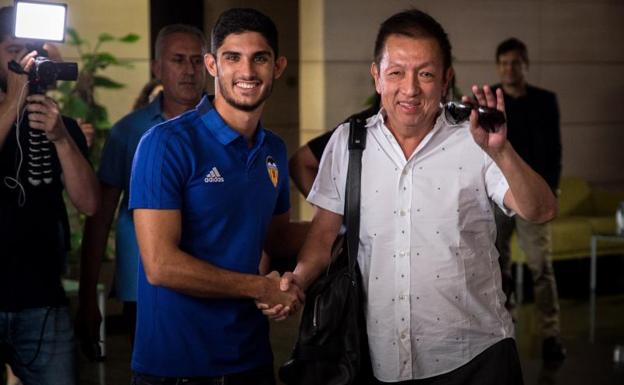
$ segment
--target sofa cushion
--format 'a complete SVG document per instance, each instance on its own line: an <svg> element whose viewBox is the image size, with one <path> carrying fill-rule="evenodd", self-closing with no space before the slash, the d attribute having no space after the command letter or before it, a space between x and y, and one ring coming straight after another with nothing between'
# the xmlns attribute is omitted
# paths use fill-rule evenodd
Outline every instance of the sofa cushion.
<svg viewBox="0 0 624 385"><path fill-rule="evenodd" d="M590 223L586 217L578 216L567 216L569 217L558 218L551 223L553 259L566 259L567 256L576 256L579 252L588 250L592 233L592 228Z"/></svg>
<svg viewBox="0 0 624 385"><path fill-rule="evenodd" d="M592 230L592 234L611 235L615 234L616 225L615 220L615 215L611 216L604 216L586 217L586 218L590 225Z"/></svg>
<svg viewBox="0 0 624 385"><path fill-rule="evenodd" d="M576 214L586 215L587 214L591 215L592 206L593 206L591 199L591 190L587 181L577 177L566 176L562 178L560 183L559 206L559 217Z"/></svg>

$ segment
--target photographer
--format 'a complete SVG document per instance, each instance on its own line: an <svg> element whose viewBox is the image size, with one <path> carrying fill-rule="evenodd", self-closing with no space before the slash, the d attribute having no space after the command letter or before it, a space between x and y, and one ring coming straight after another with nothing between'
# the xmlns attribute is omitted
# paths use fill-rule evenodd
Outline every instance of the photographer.
<svg viewBox="0 0 624 385"><path fill-rule="evenodd" d="M0 8L0 118L0 244L2 248L0 255L0 355L25 384L75 384L75 376L73 330L60 277L63 271L63 259L69 247L67 228L67 215L62 193L65 188L68 197L78 210L88 215L95 213L99 200L95 176L85 155L87 150L85 139L75 121L61 116L57 104L47 96L39 94L28 95L28 78L10 71L7 64L14 59L27 73L31 69L36 52L26 53L24 42L13 38L11 32L14 16L13 7Z"/></svg>

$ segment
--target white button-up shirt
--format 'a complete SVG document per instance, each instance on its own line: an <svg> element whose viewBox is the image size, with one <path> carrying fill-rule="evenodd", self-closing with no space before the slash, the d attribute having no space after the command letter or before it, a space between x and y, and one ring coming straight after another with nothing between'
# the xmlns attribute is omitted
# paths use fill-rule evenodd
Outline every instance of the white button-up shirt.
<svg viewBox="0 0 624 385"><path fill-rule="evenodd" d="M410 158L406 159L396 139L384 124L383 111L367 120L367 142L362 159L361 221L358 260L362 273L364 291L367 297L366 320L374 374L381 381L400 381L430 377L448 372L465 364L491 345L514 334L511 317L505 308L497 252L494 244L496 231L490 201L504 209L503 198L509 187L501 171L492 160L473 140L467 123L452 126L440 115L433 129L421 142ZM307 199L313 204L342 215L344 210L345 186L348 163L348 125L344 124L336 130L323 154L318 175Z"/></svg>

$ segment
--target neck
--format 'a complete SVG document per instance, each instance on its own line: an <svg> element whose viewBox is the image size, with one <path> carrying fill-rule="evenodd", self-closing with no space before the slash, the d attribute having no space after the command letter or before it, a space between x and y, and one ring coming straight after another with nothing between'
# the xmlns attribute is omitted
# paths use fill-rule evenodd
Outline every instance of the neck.
<svg viewBox="0 0 624 385"><path fill-rule="evenodd" d="M243 111L229 104L222 96L216 93L213 105L221 117L226 123L230 127L243 136L250 145L252 143L263 109L262 105L255 110L251 111Z"/></svg>
<svg viewBox="0 0 624 385"><path fill-rule="evenodd" d="M522 96L526 95L527 91L527 86L526 82L521 82L517 84L503 84L502 87L504 93L514 98L522 97Z"/></svg>
<svg viewBox="0 0 624 385"><path fill-rule="evenodd" d="M166 119L170 119L176 117L189 110L196 106L199 101L199 99L191 103L180 103L175 101L168 98L163 94L161 102L161 109L163 114Z"/></svg>
<svg viewBox="0 0 624 385"><path fill-rule="evenodd" d="M397 141L403 152L405 159L409 159L414 152L425 137L433 128L435 124L436 117L434 117L433 121L429 121L419 126L402 126L397 124L393 124L386 116L386 125Z"/></svg>

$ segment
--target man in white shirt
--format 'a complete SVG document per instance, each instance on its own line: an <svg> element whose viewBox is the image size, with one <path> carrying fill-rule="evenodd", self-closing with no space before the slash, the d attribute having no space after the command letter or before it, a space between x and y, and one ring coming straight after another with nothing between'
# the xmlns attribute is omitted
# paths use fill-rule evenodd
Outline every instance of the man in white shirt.
<svg viewBox="0 0 624 385"><path fill-rule="evenodd" d="M430 16L415 9L396 14L382 23L375 46L375 59L370 68L383 108L367 121L367 143L362 160L362 178L360 241L358 258L366 297L366 321L374 375L380 383L420 384L424 378L427 384L520 384L522 380L511 318L505 307L495 245L495 224L490 202L494 202L509 214L516 213L529 221L544 222L554 217L556 210L555 198L544 180L523 162L506 139L506 127L503 123L492 133L477 124L477 111L472 111L469 123L451 124L441 112L440 102L444 100L452 75L450 42L442 27ZM294 272L283 277L282 288L294 284L306 289L329 264L330 249L342 223L348 158L348 125L342 125L331 138L321 160L319 174L307 199L318 208ZM489 87L472 87L478 103L504 111L502 93L493 94ZM264 312L278 320L285 314L274 308Z"/></svg>

